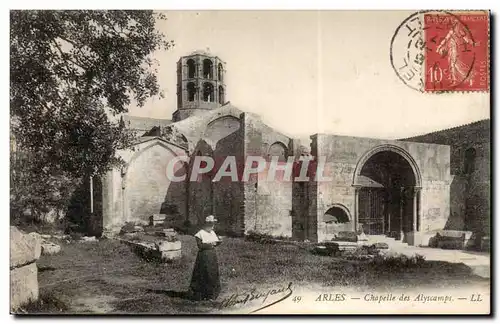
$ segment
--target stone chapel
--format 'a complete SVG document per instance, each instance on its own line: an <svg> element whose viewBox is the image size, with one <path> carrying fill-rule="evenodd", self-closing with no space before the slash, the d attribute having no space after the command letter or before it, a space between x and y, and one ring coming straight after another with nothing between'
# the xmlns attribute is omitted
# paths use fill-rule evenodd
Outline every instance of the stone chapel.
<svg viewBox="0 0 500 324"><path fill-rule="evenodd" d="M194 225L201 223L207 215L214 214L219 221L219 231L227 235L242 235L254 232L300 240L319 241L330 240L338 231L355 231L361 227L367 235L387 235L411 244L427 245L425 234L445 228L453 216L450 212L450 186L454 177L450 173L450 145L419 143L412 140L388 140L342 136L331 134L312 134L309 147L265 124L259 116L239 109L228 101L228 90L225 83L226 63L220 58L203 51L197 51L180 58L177 64L177 108L170 120L163 120L125 116L124 120L128 128L139 136L133 146L118 153L126 163L125 168L109 171L102 180L102 222L104 231L116 231L126 222L147 223L152 215L163 214L178 222L188 221ZM241 166L248 155L256 155L268 160L273 156L278 156L280 161L285 161L290 157L297 159L302 155L326 158L326 166L334 175L332 181L261 181L255 178L248 181L211 181L212 173L206 174L197 181L170 182L165 171L170 160L182 154L190 158L177 172L189 173L193 157L201 155L212 157L216 161L234 155Z"/></svg>

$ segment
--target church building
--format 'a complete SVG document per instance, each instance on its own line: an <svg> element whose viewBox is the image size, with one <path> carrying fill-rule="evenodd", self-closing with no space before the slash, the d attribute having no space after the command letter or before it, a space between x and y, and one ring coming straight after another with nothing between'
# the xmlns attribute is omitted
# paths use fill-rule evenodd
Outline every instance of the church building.
<svg viewBox="0 0 500 324"><path fill-rule="evenodd" d="M254 232L299 240L320 241L329 240L337 233L343 231L362 231L368 235L386 235L413 245L427 245L426 234L446 227L450 222L450 188L453 178L450 172L450 144L420 143L415 140L389 140L320 134L310 135L311 143L305 148L300 142L265 124L259 116L239 109L227 101L229 90L225 85L226 64L222 59L201 50L180 58L177 64L177 109L170 120L160 120L127 116L124 120L127 126L140 135L133 146L118 153L126 163L125 168L109 171L102 180L102 221L105 232L116 231L127 222L148 223L152 215L163 214L175 222L189 222L194 225L199 224L211 213L219 220L218 229L222 234L240 236ZM187 160L176 172L189 174L195 156L208 156L219 162L228 156L235 156L238 165L243 165L247 156L260 156L267 161L276 156L282 163L290 157L297 161L303 155L326 159L325 167L333 177L328 181L316 181L313 176L307 181L263 181L256 176L247 181L212 181L214 173L204 174L195 181L172 182L166 175L167 166L173 158L187 156Z"/></svg>

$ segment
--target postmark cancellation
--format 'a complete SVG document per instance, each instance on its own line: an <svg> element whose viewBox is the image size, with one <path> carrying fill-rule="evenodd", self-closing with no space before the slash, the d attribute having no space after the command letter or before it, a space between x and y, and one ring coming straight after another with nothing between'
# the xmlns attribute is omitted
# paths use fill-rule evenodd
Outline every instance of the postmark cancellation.
<svg viewBox="0 0 500 324"><path fill-rule="evenodd" d="M411 88L419 91L429 93L452 92L489 91L489 47L489 28L490 20L488 11L420 11L410 16L399 25L391 40L390 55L392 67L402 82Z"/></svg>

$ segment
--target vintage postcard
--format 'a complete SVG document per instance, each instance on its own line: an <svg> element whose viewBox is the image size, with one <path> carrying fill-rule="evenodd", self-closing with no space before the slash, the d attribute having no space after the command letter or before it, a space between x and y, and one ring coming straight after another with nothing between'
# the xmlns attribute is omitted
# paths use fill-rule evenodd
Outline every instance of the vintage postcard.
<svg viewBox="0 0 500 324"><path fill-rule="evenodd" d="M491 228L490 14L489 10L353 11L316 10L304 11L231 11L11 10L10 15L10 223L10 305L12 314L156 314L161 315L212 314L352 314L451 314L491 314L490 250Z"/></svg>

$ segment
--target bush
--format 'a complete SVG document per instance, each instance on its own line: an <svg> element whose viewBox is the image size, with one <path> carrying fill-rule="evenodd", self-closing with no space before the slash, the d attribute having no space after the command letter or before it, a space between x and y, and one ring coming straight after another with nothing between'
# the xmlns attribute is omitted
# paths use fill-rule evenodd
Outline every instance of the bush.
<svg viewBox="0 0 500 324"><path fill-rule="evenodd" d="M16 314L47 314L64 313L68 311L69 309L68 305L52 293L41 293L39 299L36 301L32 301L16 310L15 311Z"/></svg>
<svg viewBox="0 0 500 324"><path fill-rule="evenodd" d="M344 252L343 257L348 260L360 260L360 261L373 259L375 255L378 255L379 251L380 250L376 249L373 245L371 246L362 246L355 249L356 250L348 251Z"/></svg>
<svg viewBox="0 0 500 324"><path fill-rule="evenodd" d="M51 174L37 163L36 156L29 155L24 152L11 152L10 196L10 208L11 222L14 224L24 223L41 224L46 223L51 214L57 218L65 211L72 193L77 186L75 179L70 178L59 174Z"/></svg>
<svg viewBox="0 0 500 324"><path fill-rule="evenodd" d="M392 269L399 268L416 268L421 267L425 262L425 257L421 255L417 254L412 256L408 256L403 254L378 254L373 258L372 263L374 266Z"/></svg>
<svg viewBox="0 0 500 324"><path fill-rule="evenodd" d="M249 231L245 236L245 239L249 241L257 242L265 244L275 244L279 242L280 241L293 241L290 237L278 236L274 236L267 234L258 233L253 231Z"/></svg>
<svg viewBox="0 0 500 324"><path fill-rule="evenodd" d="M327 256L335 256L340 252L338 244L333 242L323 242L325 243L320 243L316 245L311 249L311 253L313 254Z"/></svg>

